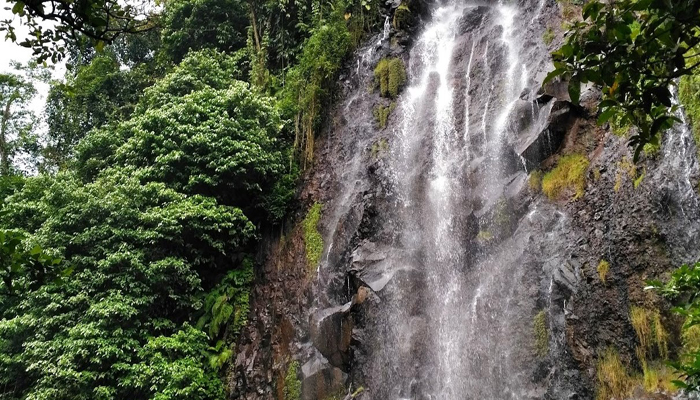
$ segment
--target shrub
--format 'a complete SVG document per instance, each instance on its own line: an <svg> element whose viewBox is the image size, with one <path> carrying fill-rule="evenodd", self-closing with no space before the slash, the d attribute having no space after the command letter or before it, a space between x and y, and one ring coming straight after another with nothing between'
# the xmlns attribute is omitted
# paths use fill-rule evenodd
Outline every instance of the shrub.
<svg viewBox="0 0 700 400"><path fill-rule="evenodd" d="M697 93L700 93L700 75L695 73L691 75L683 76L680 80L678 88L679 99L683 106L692 126L693 136L698 150L698 154L700 154L700 98Z"/></svg>
<svg viewBox="0 0 700 400"><path fill-rule="evenodd" d="M585 173L590 163L585 156L578 154L573 154L561 157L556 167L551 171L544 175L542 182L542 191L551 199L557 199L569 191L574 191L575 195L574 200L584 195L585 187Z"/></svg>
<svg viewBox="0 0 700 400"><path fill-rule="evenodd" d="M405 67L403 60L399 58L387 58L380 60L374 71L375 85L379 86L381 96L391 98L396 98L400 90L406 82L407 78Z"/></svg>

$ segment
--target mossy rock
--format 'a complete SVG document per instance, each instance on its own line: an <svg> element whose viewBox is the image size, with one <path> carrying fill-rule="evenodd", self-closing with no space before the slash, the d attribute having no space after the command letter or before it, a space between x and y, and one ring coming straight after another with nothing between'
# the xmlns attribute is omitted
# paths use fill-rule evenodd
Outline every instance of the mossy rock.
<svg viewBox="0 0 700 400"><path fill-rule="evenodd" d="M381 96L393 99L397 97L407 80L407 76L405 66L403 60L399 58L385 58L380 60L374 71L375 85L379 87Z"/></svg>
<svg viewBox="0 0 700 400"><path fill-rule="evenodd" d="M552 200L559 199L568 192L574 191L574 199L580 198L584 194L586 182L586 172L589 165L589 161L584 155L576 154L572 154L561 157L556 167L542 177L542 191Z"/></svg>

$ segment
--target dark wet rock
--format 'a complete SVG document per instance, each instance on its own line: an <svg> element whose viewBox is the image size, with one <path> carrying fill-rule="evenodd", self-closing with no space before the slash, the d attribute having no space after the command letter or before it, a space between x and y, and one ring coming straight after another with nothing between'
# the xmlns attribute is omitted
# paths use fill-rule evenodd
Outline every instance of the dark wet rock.
<svg viewBox="0 0 700 400"><path fill-rule="evenodd" d="M340 368L346 368L350 358L349 350L353 327L354 326L352 318L349 314L352 304L349 303L343 306L325 309L317 311L311 315L310 328L310 334L312 343L333 366Z"/></svg>
<svg viewBox="0 0 700 400"><path fill-rule="evenodd" d="M541 128L537 124L525 135L521 135L520 141L516 148L516 152L526 161L528 170L537 169L541 163L557 151L562 143L566 134L574 119L573 111L570 103L563 101L555 101L543 107L543 112L549 111L546 117L546 121Z"/></svg>
<svg viewBox="0 0 700 400"><path fill-rule="evenodd" d="M341 370L333 366L326 360L322 357L316 355L302 366L302 400L314 400L325 399L335 394L339 391L344 390L348 376Z"/></svg>

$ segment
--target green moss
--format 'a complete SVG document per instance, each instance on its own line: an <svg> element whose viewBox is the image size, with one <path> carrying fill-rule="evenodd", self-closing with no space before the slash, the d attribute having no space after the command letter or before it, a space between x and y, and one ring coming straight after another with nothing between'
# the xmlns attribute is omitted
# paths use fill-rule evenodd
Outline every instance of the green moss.
<svg viewBox="0 0 700 400"><path fill-rule="evenodd" d="M629 374L626 367L622 362L617 351L613 348L608 348L598 361L596 370L598 381L598 388L596 396L596 400L606 400L627 398L635 385L634 379Z"/></svg>
<svg viewBox="0 0 700 400"><path fill-rule="evenodd" d="M546 45L550 45L552 43L556 36L554 30L550 27L548 27L545 31L543 35L543 41Z"/></svg>
<svg viewBox="0 0 700 400"><path fill-rule="evenodd" d="M584 194L585 188L585 174L589 166L589 162L585 156L578 154L574 154L561 157L556 167L551 171L544 175L542 182L542 191L551 199L559 199L569 191L573 191L575 195L574 199L580 198Z"/></svg>
<svg viewBox="0 0 700 400"><path fill-rule="evenodd" d="M381 129L385 129L388 123L388 119L391 114L396 108L396 102L391 102L390 106L377 105L374 109L374 116L376 121L378 125Z"/></svg>
<svg viewBox="0 0 700 400"><path fill-rule="evenodd" d="M530 174L528 178L528 183L530 188L533 192L537 193L541 191L542 185L543 172L539 170L536 170L531 173Z"/></svg>
<svg viewBox="0 0 700 400"><path fill-rule="evenodd" d="M301 382L298 377L298 373L300 365L298 361L292 361L289 365L284 381L284 400L299 400L301 397Z"/></svg>
<svg viewBox="0 0 700 400"><path fill-rule="evenodd" d="M376 159L379 155L387 151L389 147L388 142L385 138L381 138L372 145L371 152L371 157L372 159Z"/></svg>
<svg viewBox="0 0 700 400"><path fill-rule="evenodd" d="M315 270L319 263L322 255L324 244L323 239L317 228L317 226L321 216L322 205L319 203L315 203L309 210L303 222L304 240L308 266L311 271Z"/></svg>
<svg viewBox="0 0 700 400"><path fill-rule="evenodd" d="M399 92L406 82L407 77L404 62L399 58L387 58L380 60L374 71L375 85L379 86L381 96L391 98L395 98L398 96Z"/></svg>
<svg viewBox="0 0 700 400"><path fill-rule="evenodd" d="M700 75L696 73L691 75L682 77L679 83L679 98L685 109L686 114L689 118L696 144L700 156Z"/></svg>
<svg viewBox="0 0 700 400"><path fill-rule="evenodd" d="M407 3L403 1L396 10L394 14L393 21L393 27L396 29L403 29L409 25L412 18L410 10Z"/></svg>
<svg viewBox="0 0 700 400"><path fill-rule="evenodd" d="M597 271L599 275L599 277L602 283L605 284L610 267L610 266L609 262L605 260L601 260L598 265L597 267Z"/></svg>
<svg viewBox="0 0 700 400"><path fill-rule="evenodd" d="M536 352L539 357L544 357L548 354L549 348L549 331L548 331L546 314L544 309L536 314L533 320L533 326L535 342L535 348Z"/></svg>

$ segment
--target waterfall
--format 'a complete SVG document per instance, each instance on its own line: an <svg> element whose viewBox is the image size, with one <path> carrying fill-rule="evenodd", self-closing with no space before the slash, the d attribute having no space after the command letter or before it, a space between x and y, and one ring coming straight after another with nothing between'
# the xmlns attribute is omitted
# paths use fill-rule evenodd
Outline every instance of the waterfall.
<svg viewBox="0 0 700 400"><path fill-rule="evenodd" d="M307 373L326 365L323 377L345 377L366 387L365 400L504 400L578 397L583 384L566 338L575 287L583 278L581 258L598 264L602 253L599 236L617 221L586 209L569 216L558 204L530 191L527 172L558 151L567 128L563 119L557 133L550 118L570 105L550 99L536 99L540 83L551 67L551 57L541 38L554 5L546 0L480 1L478 5L458 0L437 1L411 43L408 57L400 42L390 43L391 25L387 17L383 31L358 50L348 78L344 80L346 96L319 157L326 164L315 177L313 188L324 193L324 256L318 270L312 314L316 333L311 335ZM666 179L668 191L684 211L697 208L697 197L691 185L698 168L688 127L679 126L665 137L659 171L649 171L655 182ZM399 56L407 63L408 82L397 99L382 98L375 92L373 70L381 58ZM608 135L604 144L595 125L590 123L587 141L580 145L593 164L596 156L613 181L615 163L629 152L625 143ZM686 244L671 233L665 237L680 249L690 247L698 237L697 214L688 223ZM372 115L375 108L396 102L386 129L379 129ZM538 317L545 326L545 338L537 338L532 324ZM658 224L668 232L679 225L670 216ZM343 331L341 344L318 332L332 332ZM355 304L360 290L371 299L362 305ZM532 147L543 156L533 161L526 151ZM596 224L595 228L575 226L576 219ZM680 175L679 183L663 176Z"/></svg>

